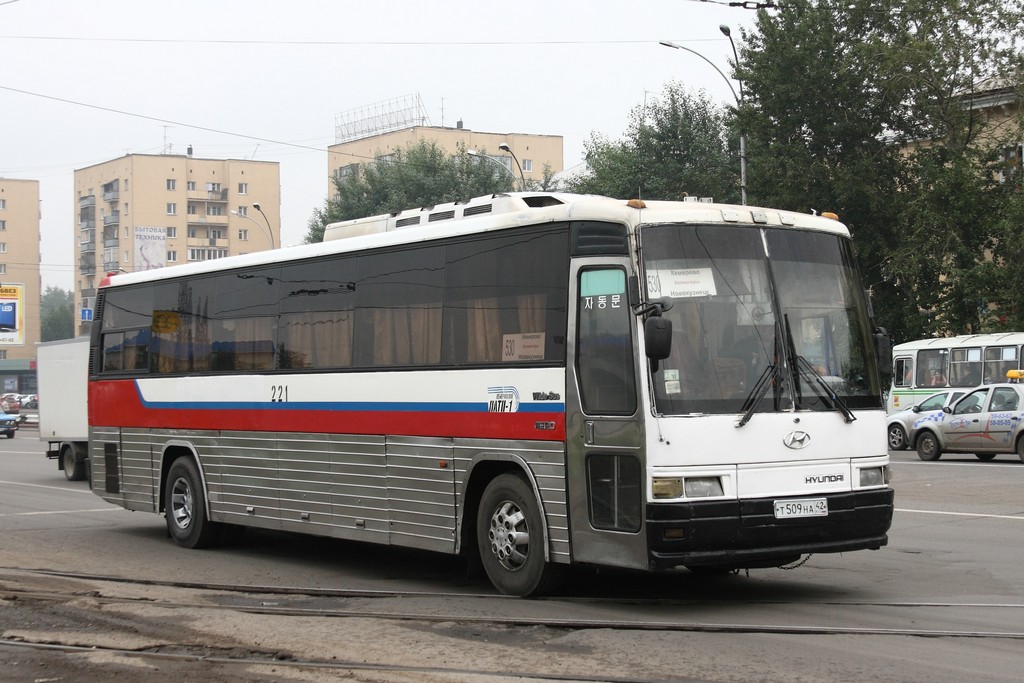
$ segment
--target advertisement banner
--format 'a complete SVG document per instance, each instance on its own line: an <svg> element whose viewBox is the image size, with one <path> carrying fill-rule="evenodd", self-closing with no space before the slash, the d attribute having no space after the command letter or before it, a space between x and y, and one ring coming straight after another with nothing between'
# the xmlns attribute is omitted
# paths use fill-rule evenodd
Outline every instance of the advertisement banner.
<svg viewBox="0 0 1024 683"><path fill-rule="evenodd" d="M154 227L134 226L134 271L142 271L166 267L167 252L166 243L166 227Z"/></svg>
<svg viewBox="0 0 1024 683"><path fill-rule="evenodd" d="M5 283L0 286L0 346L25 345L24 298L24 286L20 284L13 284Z"/></svg>

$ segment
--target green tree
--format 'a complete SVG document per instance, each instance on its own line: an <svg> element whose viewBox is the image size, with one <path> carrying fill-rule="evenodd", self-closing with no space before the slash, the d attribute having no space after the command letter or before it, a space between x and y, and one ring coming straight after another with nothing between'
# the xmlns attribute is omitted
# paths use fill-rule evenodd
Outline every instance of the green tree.
<svg viewBox="0 0 1024 683"><path fill-rule="evenodd" d="M727 112L712 103L704 92L692 93L678 83L669 83L661 96L633 109L624 139L613 141L600 134L593 134L585 144L586 173L567 182L567 189L574 192L597 194L623 198L634 197L658 200L677 200L687 196L711 196L720 201L739 201L738 158L732 152L726 122Z"/></svg>
<svg viewBox="0 0 1024 683"><path fill-rule="evenodd" d="M797 210L835 210L851 228L867 283L873 290L878 319L901 341L934 332L970 331L982 327L988 305L981 290L994 274L985 255L1001 225L1007 193L993 180L992 165L1000 143L971 107L975 90L995 82L1020 83L1020 54L1013 42L1022 32L1021 0L854 0L842 3L794 0L774 11L759 13L756 27L746 38L736 75L744 80L747 96L735 123L748 134L750 196L754 202Z"/></svg>
<svg viewBox="0 0 1024 683"><path fill-rule="evenodd" d="M74 338L74 297L73 292L48 285L41 298L40 312L41 322L41 342Z"/></svg>
<svg viewBox="0 0 1024 683"><path fill-rule="evenodd" d="M397 150L389 157L358 165L353 173L334 180L336 195L326 201L323 207L316 209L309 221L305 243L321 242L326 225L330 223L467 199L513 189L516 178L495 161L485 158L485 150L471 156L463 146L451 156L433 140L418 142Z"/></svg>

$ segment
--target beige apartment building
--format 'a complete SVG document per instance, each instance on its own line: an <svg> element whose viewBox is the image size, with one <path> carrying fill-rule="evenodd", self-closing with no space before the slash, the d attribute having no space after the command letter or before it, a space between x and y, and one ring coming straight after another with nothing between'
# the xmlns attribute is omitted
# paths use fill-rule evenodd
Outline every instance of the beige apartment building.
<svg viewBox="0 0 1024 683"><path fill-rule="evenodd" d="M40 259L40 190L39 181L0 178L0 393L31 393L35 392L34 373L34 361L41 332L40 302L41 298Z"/></svg>
<svg viewBox="0 0 1024 683"><path fill-rule="evenodd" d="M395 130L368 134L359 138L358 132L349 138L328 147L329 196L335 196L333 178L351 173L357 165L387 158L397 150L422 141L433 141L447 153L454 155L460 146L488 157L505 168L515 178L517 189L520 182L520 169L528 184L541 182L546 163L554 174L563 171L563 136L510 133L480 132L464 128L460 120L456 127L442 127L414 125ZM508 145L511 153L498 149L503 144ZM519 161L520 168L516 168L513 156ZM481 163L490 163L482 158Z"/></svg>
<svg viewBox="0 0 1024 683"><path fill-rule="evenodd" d="M75 299L81 313L81 333L87 333L99 281L109 272L136 272L280 247L280 168L277 162L193 158L191 146L186 155L156 155L132 154L74 171L78 234L76 249Z"/></svg>

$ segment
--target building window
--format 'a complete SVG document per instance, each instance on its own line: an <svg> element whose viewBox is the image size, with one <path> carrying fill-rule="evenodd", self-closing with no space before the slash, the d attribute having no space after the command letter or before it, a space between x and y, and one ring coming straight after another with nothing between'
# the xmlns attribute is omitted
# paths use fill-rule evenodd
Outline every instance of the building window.
<svg viewBox="0 0 1024 683"><path fill-rule="evenodd" d="M209 205L207 208L207 215L214 216L218 216L223 215L223 208L218 205Z"/></svg>
<svg viewBox="0 0 1024 683"><path fill-rule="evenodd" d="M246 183L239 183L238 186L238 194L242 195L246 195L248 191L248 184Z"/></svg>
<svg viewBox="0 0 1024 683"><path fill-rule="evenodd" d="M224 231L218 228L214 228L210 230L210 239L225 239Z"/></svg>
<svg viewBox="0 0 1024 683"><path fill-rule="evenodd" d="M206 188L208 192L221 192L221 183L216 183L210 182L206 184Z"/></svg>
<svg viewBox="0 0 1024 683"><path fill-rule="evenodd" d="M0 263L0 275L6 275L7 271L6 264L4 264Z"/></svg>
<svg viewBox="0 0 1024 683"><path fill-rule="evenodd" d="M248 229L239 229L238 234L238 239L241 241L248 241Z"/></svg>
<svg viewBox="0 0 1024 683"><path fill-rule="evenodd" d="M527 173L533 171L532 164L532 159L522 159L522 170Z"/></svg>
<svg viewBox="0 0 1024 683"><path fill-rule="evenodd" d="M204 239L209 236L207 228L193 227L188 227L188 238L195 238Z"/></svg>
<svg viewBox="0 0 1024 683"><path fill-rule="evenodd" d="M1 219L0 220L0 231L5 231L6 229L6 221Z"/></svg>
<svg viewBox="0 0 1024 683"><path fill-rule="evenodd" d="M0 253L6 253L7 251L7 244L4 242L0 242Z"/></svg>
<svg viewBox="0 0 1024 683"><path fill-rule="evenodd" d="M248 207L246 206L239 206L236 212L238 216L247 216Z"/></svg>
<svg viewBox="0 0 1024 683"><path fill-rule="evenodd" d="M197 213L197 205L190 202L187 206L187 214L190 215L196 215Z"/></svg>
<svg viewBox="0 0 1024 683"><path fill-rule="evenodd" d="M0 360L6 360L8 359L7 354L7 350L5 349L0 349Z"/></svg>
<svg viewBox="0 0 1024 683"><path fill-rule="evenodd" d="M167 253L167 263L173 263L177 262L177 252L173 250L169 250Z"/></svg>
<svg viewBox="0 0 1024 683"><path fill-rule="evenodd" d="M168 226L166 229L166 238L176 238L176 227L172 226Z"/></svg>
<svg viewBox="0 0 1024 683"><path fill-rule="evenodd" d="M0 198L0 210L5 209L6 209L6 199L4 199Z"/></svg>
<svg viewBox="0 0 1024 683"><path fill-rule="evenodd" d="M170 202L172 203L167 203L166 207L166 211L167 215L176 215L176 203Z"/></svg>
<svg viewBox="0 0 1024 683"><path fill-rule="evenodd" d="M186 187L187 191L195 191L196 189L196 185L195 181L187 181L186 183Z"/></svg>
<svg viewBox="0 0 1024 683"><path fill-rule="evenodd" d="M188 261L201 261L218 259L228 256L228 250L225 248L188 248Z"/></svg>
<svg viewBox="0 0 1024 683"><path fill-rule="evenodd" d="M167 179L166 182L166 189L170 191L172 191L176 190L176 180L174 179Z"/></svg>

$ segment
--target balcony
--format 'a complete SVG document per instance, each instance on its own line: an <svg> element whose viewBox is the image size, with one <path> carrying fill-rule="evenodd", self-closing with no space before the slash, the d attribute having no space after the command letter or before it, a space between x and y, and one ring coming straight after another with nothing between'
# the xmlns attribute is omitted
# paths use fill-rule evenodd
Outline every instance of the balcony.
<svg viewBox="0 0 1024 683"><path fill-rule="evenodd" d="M94 207L96 204L96 199L95 195L87 195L79 198L79 207L82 208Z"/></svg>
<svg viewBox="0 0 1024 683"><path fill-rule="evenodd" d="M103 200L107 202L117 202L119 199L119 190L113 190L109 191L105 191L103 195Z"/></svg>
<svg viewBox="0 0 1024 683"><path fill-rule="evenodd" d="M110 215L104 216L103 219L103 226L114 225L118 225L120 216L119 212L115 212Z"/></svg>
<svg viewBox="0 0 1024 683"><path fill-rule="evenodd" d="M120 270L120 263L116 260L111 261L103 261L103 267L106 272L114 272Z"/></svg>
<svg viewBox="0 0 1024 683"><path fill-rule="evenodd" d="M189 225L204 225L227 226L229 217L228 215L189 215L187 221Z"/></svg>
<svg viewBox="0 0 1024 683"><path fill-rule="evenodd" d="M82 255L96 252L96 243L93 239L88 241L82 242L79 243L80 251Z"/></svg>
<svg viewBox="0 0 1024 683"><path fill-rule="evenodd" d="M110 238L105 238L103 244L104 248L119 247L119 240L117 236Z"/></svg>
<svg viewBox="0 0 1024 683"><path fill-rule="evenodd" d="M91 230L95 228L96 224L95 219L89 219L85 220L79 220L79 226L81 230Z"/></svg>

